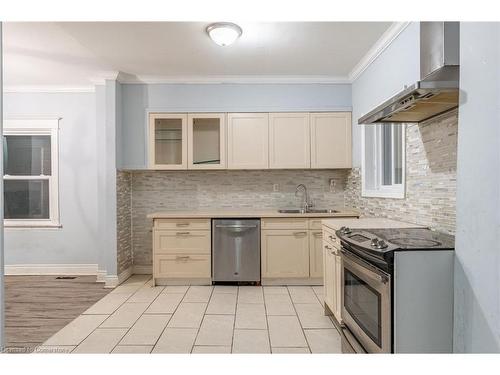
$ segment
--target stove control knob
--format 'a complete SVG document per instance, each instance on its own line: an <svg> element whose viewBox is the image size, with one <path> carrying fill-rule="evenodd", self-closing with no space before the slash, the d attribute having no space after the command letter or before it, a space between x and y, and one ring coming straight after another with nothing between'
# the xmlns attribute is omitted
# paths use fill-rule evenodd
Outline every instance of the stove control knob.
<svg viewBox="0 0 500 375"><path fill-rule="evenodd" d="M344 234L350 234L351 232L350 228L346 227L344 229Z"/></svg>
<svg viewBox="0 0 500 375"><path fill-rule="evenodd" d="M386 241L380 240L378 243L377 248L382 249L386 248L389 246L384 242Z"/></svg>
<svg viewBox="0 0 500 375"><path fill-rule="evenodd" d="M376 238L375 238L371 240L371 246L373 247L377 247L379 242L380 241Z"/></svg>

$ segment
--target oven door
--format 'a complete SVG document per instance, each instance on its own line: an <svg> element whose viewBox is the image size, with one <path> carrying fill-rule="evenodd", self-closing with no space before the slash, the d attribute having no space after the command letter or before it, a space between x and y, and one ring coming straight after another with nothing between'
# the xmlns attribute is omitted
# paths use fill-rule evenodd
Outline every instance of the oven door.
<svg viewBox="0 0 500 375"><path fill-rule="evenodd" d="M341 249L343 265L342 270L342 294L343 298L342 313L342 320L350 331L368 353L390 353L392 348L391 337L391 276L343 248Z"/></svg>

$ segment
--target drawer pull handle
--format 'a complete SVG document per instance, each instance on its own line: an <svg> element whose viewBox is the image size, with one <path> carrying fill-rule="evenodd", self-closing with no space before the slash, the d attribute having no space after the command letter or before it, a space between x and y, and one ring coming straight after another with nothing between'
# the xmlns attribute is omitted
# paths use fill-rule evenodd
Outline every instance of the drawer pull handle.
<svg viewBox="0 0 500 375"><path fill-rule="evenodd" d="M332 248L330 246L326 245L323 247L328 250L332 250Z"/></svg>
<svg viewBox="0 0 500 375"><path fill-rule="evenodd" d="M191 256L176 256L176 260L188 260L190 257Z"/></svg>
<svg viewBox="0 0 500 375"><path fill-rule="evenodd" d="M314 236L318 237L322 235L322 232L314 232L314 234L313 232Z"/></svg>
<svg viewBox="0 0 500 375"><path fill-rule="evenodd" d="M184 227L189 226L189 223L176 223L176 226L179 227Z"/></svg>
<svg viewBox="0 0 500 375"><path fill-rule="evenodd" d="M183 236L188 235L191 233L189 232L176 232L176 235Z"/></svg>
<svg viewBox="0 0 500 375"><path fill-rule="evenodd" d="M305 231L299 231L301 232L296 232L292 233L296 236L301 235L307 235L307 232Z"/></svg>
<svg viewBox="0 0 500 375"><path fill-rule="evenodd" d="M329 240L336 241L337 239L337 238L331 235L327 236L331 239Z"/></svg>

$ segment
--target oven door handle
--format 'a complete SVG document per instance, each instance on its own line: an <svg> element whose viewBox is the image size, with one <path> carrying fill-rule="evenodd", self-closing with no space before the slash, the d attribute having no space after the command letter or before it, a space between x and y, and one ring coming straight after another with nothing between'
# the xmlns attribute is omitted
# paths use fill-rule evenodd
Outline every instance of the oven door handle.
<svg viewBox="0 0 500 375"><path fill-rule="evenodd" d="M384 284L388 283L390 279L390 276L377 268L374 266L368 263L361 258L347 251L343 248L341 248L340 252L341 250L342 255L365 268L369 269L374 275L375 278L379 281Z"/></svg>

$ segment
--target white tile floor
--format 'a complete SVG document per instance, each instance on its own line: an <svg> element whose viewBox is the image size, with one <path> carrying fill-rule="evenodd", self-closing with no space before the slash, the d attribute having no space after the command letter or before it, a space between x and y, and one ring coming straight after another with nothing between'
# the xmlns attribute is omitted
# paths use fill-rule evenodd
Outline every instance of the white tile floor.
<svg viewBox="0 0 500 375"><path fill-rule="evenodd" d="M89 353L341 353L340 336L329 317L325 316L321 300L323 291L321 287L296 286L286 287L226 286L181 286L151 287L150 277L146 275L134 275L45 342L36 352Z"/></svg>

